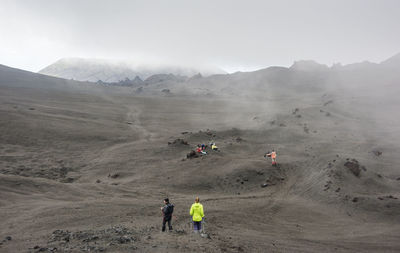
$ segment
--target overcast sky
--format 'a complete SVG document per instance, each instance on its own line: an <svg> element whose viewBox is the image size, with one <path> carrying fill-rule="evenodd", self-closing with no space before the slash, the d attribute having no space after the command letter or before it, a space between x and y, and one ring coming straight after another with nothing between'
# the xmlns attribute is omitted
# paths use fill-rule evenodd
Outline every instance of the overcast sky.
<svg viewBox="0 0 400 253"><path fill-rule="evenodd" d="M133 61L139 63L167 63L187 65L216 65L230 72L240 70L244 71L262 68L273 65L290 66L294 60L311 59L330 65L339 62L346 64L366 60L378 62L400 52L400 0L277 0L273 1L261 0L257 1L251 0L145 0L141 1L123 0L0 0L0 64L7 65L32 71L37 71L63 57L101 58Z"/></svg>

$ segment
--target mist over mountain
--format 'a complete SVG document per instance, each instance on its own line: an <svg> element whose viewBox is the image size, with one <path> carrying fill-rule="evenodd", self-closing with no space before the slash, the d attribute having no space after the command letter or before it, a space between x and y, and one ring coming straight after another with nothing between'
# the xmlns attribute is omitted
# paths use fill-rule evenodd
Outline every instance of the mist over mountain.
<svg viewBox="0 0 400 253"><path fill-rule="evenodd" d="M127 78L132 80L138 77L143 80L155 74L171 74L190 77L199 73L206 76L216 74L226 73L226 72L215 67L203 67L195 68L182 66L166 65L161 64L159 65L132 64L127 62L115 62L106 60L96 59L70 58L63 58L39 71L39 73L68 79L72 79L82 81L90 81L95 82L100 80L104 82L118 82Z"/></svg>

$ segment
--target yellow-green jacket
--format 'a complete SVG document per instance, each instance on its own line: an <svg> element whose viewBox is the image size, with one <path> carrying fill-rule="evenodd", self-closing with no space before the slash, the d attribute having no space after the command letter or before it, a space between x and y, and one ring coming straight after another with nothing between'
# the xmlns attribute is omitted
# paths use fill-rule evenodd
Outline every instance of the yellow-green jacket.
<svg viewBox="0 0 400 253"><path fill-rule="evenodd" d="M193 203L190 210L190 214L192 217L193 221L201 221L204 216L203 205L199 203Z"/></svg>

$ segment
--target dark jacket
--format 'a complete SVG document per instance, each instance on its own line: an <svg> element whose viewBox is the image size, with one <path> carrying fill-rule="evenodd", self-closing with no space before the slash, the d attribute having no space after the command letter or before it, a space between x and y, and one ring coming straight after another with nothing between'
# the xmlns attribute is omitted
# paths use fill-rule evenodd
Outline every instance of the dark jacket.
<svg viewBox="0 0 400 253"><path fill-rule="evenodd" d="M165 218L169 218L172 217L174 206L170 203L167 204L163 207L162 212Z"/></svg>

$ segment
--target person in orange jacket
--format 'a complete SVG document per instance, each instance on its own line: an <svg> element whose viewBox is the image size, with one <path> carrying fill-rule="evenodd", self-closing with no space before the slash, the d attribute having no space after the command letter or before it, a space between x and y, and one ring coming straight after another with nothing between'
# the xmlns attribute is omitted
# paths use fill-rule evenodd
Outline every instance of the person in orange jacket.
<svg viewBox="0 0 400 253"><path fill-rule="evenodd" d="M277 154L275 150L274 152L274 148L272 151L267 153L267 154L264 155L264 157L269 156L267 157L271 157L273 167L274 166L278 165L277 164L276 160Z"/></svg>

